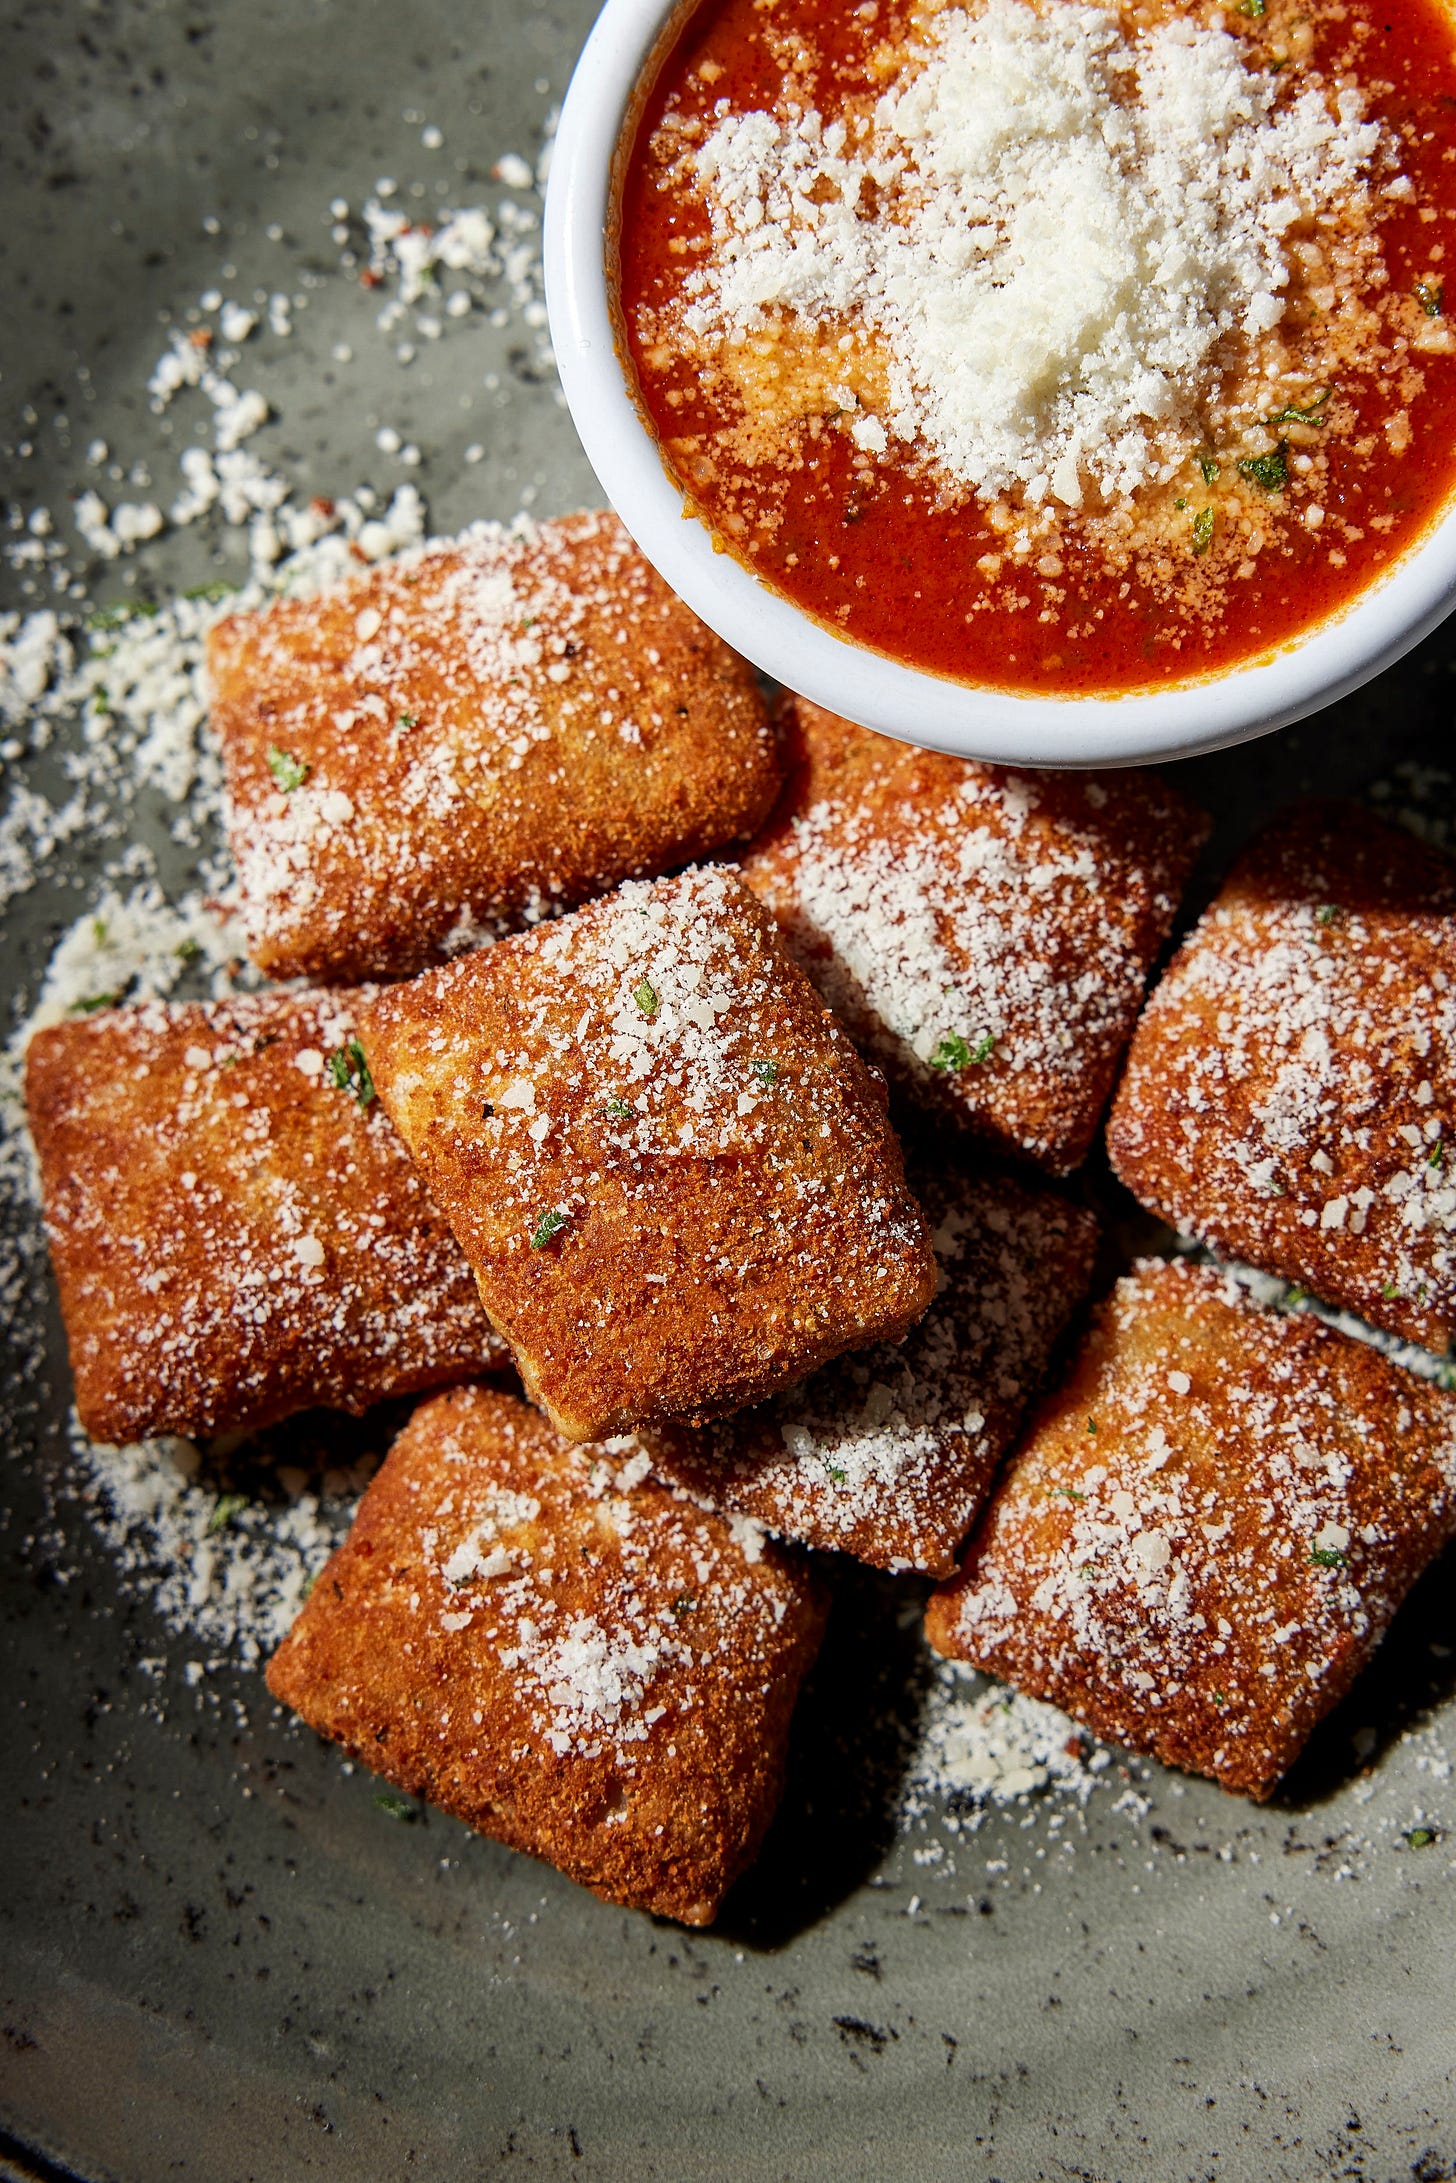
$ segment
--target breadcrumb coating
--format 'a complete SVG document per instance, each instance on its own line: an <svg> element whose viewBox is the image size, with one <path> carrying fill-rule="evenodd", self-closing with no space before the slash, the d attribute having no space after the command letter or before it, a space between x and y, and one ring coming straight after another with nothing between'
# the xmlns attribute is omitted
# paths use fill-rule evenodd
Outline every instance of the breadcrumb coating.
<svg viewBox="0 0 1456 2183"><path fill-rule="evenodd" d="M506 1362L466 1262L349 1049L366 993L286 993L172 1007L155 1001L38 1031L27 1052L26 1095L81 1422L96 1440L121 1444L168 1432L188 1437L265 1424L312 1404L359 1412L375 1401L474 1375Z"/></svg>
<svg viewBox="0 0 1456 2183"><path fill-rule="evenodd" d="M667 1418L704 1418L765 1398L845 1349L901 1336L932 1302L938 1275L929 1233L908 1189L880 1087L779 942L772 921L732 871L704 867L656 884L632 883L579 912L378 995L363 1013L361 1033L380 1094L473 1266L491 1318L509 1342L527 1388L569 1439L586 1440Z"/></svg>
<svg viewBox="0 0 1456 2183"><path fill-rule="evenodd" d="M229 827L250 951L267 974L335 980L415 971L489 937L575 904L629 876L660 873L751 833L767 812L780 777L776 740L751 670L669 592L610 513L588 513L542 524L482 525L374 570L343 591L220 622L209 639L214 725L225 759Z"/></svg>
<svg viewBox="0 0 1456 2183"><path fill-rule="evenodd" d="M1315 802L1279 817L1245 855L1158 985L1139 1024L1109 1124L1108 1145L1116 1172L1143 1203L1224 1253L1290 1279L1387 1330L1444 1353L1456 1328L1456 863L1355 805Z"/></svg>
<svg viewBox="0 0 1456 2183"><path fill-rule="evenodd" d="M1273 1314L1254 1305L1229 1277L1186 1263L1145 1262L1115 1287L1062 1387L1048 1399L977 1529L961 1573L932 1598L927 1619L932 1643L1064 1708L1098 1734L1261 1799L1269 1794L1316 1724L1347 1691L1415 1579L1456 1532L1456 1398L1307 1315Z"/></svg>
<svg viewBox="0 0 1456 2183"><path fill-rule="evenodd" d="M427 1799L484 1833L549 1862L605 1899L696 1925L711 1923L725 1890L755 1855L781 1793L790 1714L823 1630L823 1599L806 1566L764 1542L754 1526L703 1513L646 1478L647 1460L631 1438L585 1448L564 1444L537 1413L504 1394L463 1387L418 1408L363 1498L350 1536L329 1562L267 1673L272 1694L401 1790Z"/></svg>
<svg viewBox="0 0 1456 2183"><path fill-rule="evenodd" d="M742 859L743 876L773 910L792 952L868 1055L910 1096L1007 1152L1064 1175L1082 1161L1092 1142L1156 958L1207 830L1203 816L1158 777L1143 773L1018 773L899 744L795 697L785 709L787 784L772 819Z"/></svg>
<svg viewBox="0 0 1456 2183"><path fill-rule="evenodd" d="M720 1507L745 1512L785 1538L853 1555L877 1567L946 1576L1047 1366L1051 1350L1090 1284L1096 1240L1095 1218L1058 1192L982 1167L951 1165L924 1152L908 1161L908 1180L928 1219L940 1268L940 1291L925 1317L898 1345L880 1344L841 1356L800 1386L702 1431L672 1427L649 1437L655 1469Z"/></svg>

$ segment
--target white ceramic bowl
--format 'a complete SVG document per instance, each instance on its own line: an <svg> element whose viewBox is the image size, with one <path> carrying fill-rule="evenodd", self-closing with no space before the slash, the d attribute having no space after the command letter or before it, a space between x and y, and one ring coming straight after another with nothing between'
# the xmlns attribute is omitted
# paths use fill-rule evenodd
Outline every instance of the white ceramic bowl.
<svg viewBox="0 0 1456 2183"><path fill-rule="evenodd" d="M1450 511L1373 586L1344 611L1261 661L1149 693L1115 698L1030 696L969 685L904 665L832 632L773 591L728 553L714 551L706 526L689 515L634 400L617 346L606 256L615 156L635 95L684 13L682 0L606 0L571 81L555 143L545 213L545 276L552 337L567 404L600 484L641 549L675 591L724 639L772 677L854 721L905 740L975 758L1036 766L1104 766L1188 756L1264 734L1345 696L1414 646L1456 605L1456 511Z"/></svg>

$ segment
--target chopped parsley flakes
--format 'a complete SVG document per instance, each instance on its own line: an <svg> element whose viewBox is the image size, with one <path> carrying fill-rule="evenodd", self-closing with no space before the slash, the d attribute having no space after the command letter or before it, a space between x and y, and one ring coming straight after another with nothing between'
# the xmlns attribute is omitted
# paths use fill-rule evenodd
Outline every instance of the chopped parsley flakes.
<svg viewBox="0 0 1456 2183"><path fill-rule="evenodd" d="M1416 1826L1407 1831L1405 1838L1411 1849L1420 1849L1434 1844L1438 1837L1435 1829L1425 1826Z"/></svg>
<svg viewBox="0 0 1456 2183"><path fill-rule="evenodd" d="M770 1059L751 1061L749 1065L751 1072L765 1088L772 1086L778 1078L779 1071L777 1063Z"/></svg>
<svg viewBox="0 0 1456 2183"><path fill-rule="evenodd" d="M1206 552L1213 539L1215 527L1215 513L1213 507L1205 507L1195 514L1192 525L1192 534L1194 553L1200 555Z"/></svg>
<svg viewBox="0 0 1456 2183"><path fill-rule="evenodd" d="M268 745L266 757L269 770L277 786L286 793L291 793L301 787L308 777L310 770L309 764L275 745Z"/></svg>
<svg viewBox="0 0 1456 2183"><path fill-rule="evenodd" d="M1443 282L1424 278L1415 282L1414 295L1428 319L1442 315L1444 304L1444 291Z"/></svg>
<svg viewBox="0 0 1456 2183"><path fill-rule="evenodd" d="M1209 456L1199 457L1198 465L1205 484L1211 485L1216 482L1221 473L1221 465L1215 457Z"/></svg>
<svg viewBox="0 0 1456 2183"><path fill-rule="evenodd" d="M624 1120L632 1117L634 1110L628 1102L614 1096L608 1099L605 1104L605 1112L612 1120Z"/></svg>
<svg viewBox="0 0 1456 2183"><path fill-rule="evenodd" d="M1336 1569L1346 1566L1347 1557L1344 1552L1333 1547L1317 1547L1311 1549L1310 1557L1311 1563L1325 1569Z"/></svg>
<svg viewBox="0 0 1456 2183"><path fill-rule="evenodd" d="M953 1032L943 1037L930 1057L930 1067L949 1072L957 1072L969 1066L979 1065L989 1060L995 1049L996 1041L994 1034L987 1033L972 1047L961 1034Z"/></svg>
<svg viewBox="0 0 1456 2183"><path fill-rule="evenodd" d="M1288 423L1299 423L1311 425L1321 425L1326 421L1322 413L1333 390L1329 387L1323 387L1304 408L1290 404L1267 418L1266 422L1272 426Z"/></svg>
<svg viewBox="0 0 1456 2183"><path fill-rule="evenodd" d="M375 1807L394 1820L412 1824L419 1816L419 1807L408 1798L390 1791L375 1793L373 1800Z"/></svg>
<svg viewBox="0 0 1456 2183"><path fill-rule="evenodd" d="M1288 482L1287 441L1281 440L1276 448L1261 455L1240 460L1236 466L1240 475L1269 493L1281 492Z"/></svg>
<svg viewBox="0 0 1456 2183"><path fill-rule="evenodd" d="M98 633L112 631L124 625L131 615L132 610L129 605L113 605L100 608L85 616L84 627L89 631Z"/></svg>
<svg viewBox="0 0 1456 2183"><path fill-rule="evenodd" d="M645 976L633 989L633 998L642 1015L649 1020L655 1019L659 1006L659 995Z"/></svg>
<svg viewBox="0 0 1456 2183"><path fill-rule="evenodd" d="M234 1518L248 1506L247 1497L239 1493L225 1493L218 1498L211 1513L206 1529L206 1536L216 1535L228 1527Z"/></svg>
<svg viewBox="0 0 1456 2183"><path fill-rule="evenodd" d="M133 618L152 619L157 617L161 610L158 604L146 601L133 601L104 606L85 617L84 626L88 631L97 632L115 631Z"/></svg>
<svg viewBox="0 0 1456 2183"><path fill-rule="evenodd" d="M357 1038L351 1038L345 1045L328 1055L326 1064L331 1081L339 1090L352 1090L361 1109L367 1107L377 1095L364 1051Z"/></svg>
<svg viewBox="0 0 1456 2183"><path fill-rule="evenodd" d="M532 1250L544 1249L558 1233L568 1226L570 1215L558 1209L551 1209L541 1215L530 1235L529 1244Z"/></svg>

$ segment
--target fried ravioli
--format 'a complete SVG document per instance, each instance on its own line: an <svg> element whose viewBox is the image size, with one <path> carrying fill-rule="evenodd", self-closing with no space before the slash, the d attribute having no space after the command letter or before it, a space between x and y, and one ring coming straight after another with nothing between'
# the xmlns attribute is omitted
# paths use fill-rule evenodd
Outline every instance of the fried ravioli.
<svg viewBox="0 0 1456 2183"><path fill-rule="evenodd" d="M415 971L477 941L581 901L631 875L656 875L754 831L779 785L776 740L750 669L671 594L608 512L507 529L488 524L374 570L343 591L225 620L211 635L212 719L225 759L229 827L250 951L267 974L336 980Z"/></svg>
<svg viewBox="0 0 1456 2183"><path fill-rule="evenodd" d="M1278 819L1250 848L1157 987L1139 1024L1108 1129L1115 1171L1139 1199L1184 1231L1439 1353L1456 1331L1456 864L1353 804L1309 803Z"/></svg>
<svg viewBox="0 0 1456 2183"><path fill-rule="evenodd" d="M936 1287L935 1257L875 1080L779 942L772 921L731 871L709 867L654 884L632 883L584 910L379 995L363 1013L361 1033L380 1094L471 1261L492 1319L509 1341L528 1391L569 1439L585 1440L661 1419L721 1415L790 1385L844 1349L899 1337L927 1309Z"/></svg>
<svg viewBox="0 0 1456 2183"><path fill-rule="evenodd" d="M744 877L777 916L791 950L867 1054L908 1094L1003 1150L1063 1175L1079 1163L1090 1146L1143 997L1144 985L1207 829L1201 814L1155 776L1138 772L1018 774L894 742L795 698L785 712L788 779L774 817L743 858Z"/></svg>
<svg viewBox="0 0 1456 2183"><path fill-rule="evenodd" d="M269 1422L316 1403L357 1412L376 1400L476 1374L507 1361L457 1243L430 1202L404 1147L377 1103L352 1040L361 994L290 993L176 1007L154 1002L40 1030L27 1053L26 1094L81 1421L95 1439L118 1444L168 1432L190 1437Z"/></svg>
<svg viewBox="0 0 1456 2183"><path fill-rule="evenodd" d="M923 1156L909 1161L908 1179L928 1218L940 1267L940 1291L926 1316L898 1346L882 1344L842 1356L798 1388L704 1430L670 1428L650 1436L655 1469L719 1507L744 1512L786 1538L851 1554L878 1567L947 1576L1029 1400L1038 1388L1054 1344L1090 1282L1096 1238L1095 1219L1057 1192L992 1170L963 1168Z"/></svg>
<svg viewBox="0 0 1456 2183"><path fill-rule="evenodd" d="M630 1440L576 1449L561 1441L539 1415L508 1396L466 1387L429 1401L417 1410L364 1497L349 1538L328 1563L267 1674L274 1695L388 1781L516 1848L551 1863L604 1899L700 1926L712 1921L725 1890L754 1857L781 1793L790 1713L822 1632L823 1604L805 1566L762 1542L754 1527L701 1512L646 1478L647 1460Z"/></svg>
<svg viewBox="0 0 1456 2183"><path fill-rule="evenodd" d="M1226 1275L1185 1263L1144 1262L1112 1292L1063 1387L1048 1400L978 1527L962 1572L931 1600L927 1628L935 1645L1066 1709L1096 1733L1257 1798L1268 1796L1317 1723L1349 1689L1413 1582L1456 1531L1456 1398L1307 1315L1276 1314L1253 1305Z"/></svg>

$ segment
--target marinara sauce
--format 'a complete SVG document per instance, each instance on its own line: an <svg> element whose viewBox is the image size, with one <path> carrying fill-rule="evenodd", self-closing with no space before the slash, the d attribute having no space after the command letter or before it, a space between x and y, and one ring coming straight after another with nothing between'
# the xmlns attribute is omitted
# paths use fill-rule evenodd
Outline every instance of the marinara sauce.
<svg viewBox="0 0 1456 2183"><path fill-rule="evenodd" d="M1345 606L1407 550L1442 511L1456 482L1456 342L1447 338L1445 257L1456 217L1456 27L1435 0L1396 0L1374 12L1253 0L1220 20L1239 37L1248 66L1280 71L1299 28L1325 81L1357 80L1367 116L1391 132L1411 197L1382 207L1378 232L1387 283L1379 295L1380 352L1341 376L1335 403L1288 427L1287 443L1319 449L1319 528L1300 520L1295 494L1240 481L1232 461L1205 465L1171 506L1204 537L1175 529L1159 564L1113 565L1094 531L1068 516L1054 551L985 573L1007 544L974 494L950 491L928 463L893 446L868 470L847 435L819 416L796 421L793 461L720 456L743 412L740 394L647 331L682 296L685 270L711 227L701 195L669 184L659 131L669 112L675 132L729 110L773 109L785 89L786 56L812 54L814 98L828 116L837 96L874 96L873 56L915 27L905 0L854 11L840 0L705 0L672 44L640 113L620 172L617 299L620 332L641 404L687 503L723 547L819 622L903 663L975 684L1047 695L1116 694L1197 678L1273 652ZM1251 555L1223 542L1241 521L1260 535ZM1448 277L1456 315L1456 259ZM757 518L771 496L774 521Z"/></svg>

